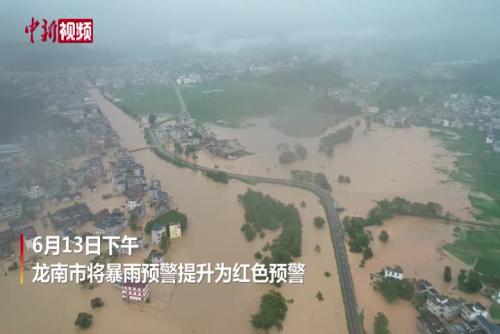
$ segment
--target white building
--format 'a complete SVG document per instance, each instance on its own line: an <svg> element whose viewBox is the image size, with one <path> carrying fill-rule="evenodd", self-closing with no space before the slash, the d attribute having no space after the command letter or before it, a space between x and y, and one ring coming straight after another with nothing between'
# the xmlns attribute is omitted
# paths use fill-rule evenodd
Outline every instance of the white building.
<svg viewBox="0 0 500 334"><path fill-rule="evenodd" d="M476 319L478 316L482 316L486 318L488 317L488 312L486 308L481 304L480 303L476 303L474 304L464 304L461 311L461 317L465 320L471 321Z"/></svg>
<svg viewBox="0 0 500 334"><path fill-rule="evenodd" d="M149 284L140 282L136 283L128 282L124 282L122 285L122 296L123 300L134 301L146 301L149 297Z"/></svg>
<svg viewBox="0 0 500 334"><path fill-rule="evenodd" d="M385 267L384 270L384 278L392 278L398 280L403 280L404 276L403 275L403 271L401 267L397 266L393 267Z"/></svg>
<svg viewBox="0 0 500 334"><path fill-rule="evenodd" d="M166 225L156 224L152 227L151 232L151 234L152 242L157 245L159 245L161 242L162 235L166 234Z"/></svg>
<svg viewBox="0 0 500 334"><path fill-rule="evenodd" d="M500 291L497 292L497 293L491 296L491 298L495 303L500 304Z"/></svg>
<svg viewBox="0 0 500 334"><path fill-rule="evenodd" d="M427 300L426 305L427 310L436 316L442 318L446 319L447 321L451 321L457 318L461 313L464 302L463 300L449 297L437 294L439 295L430 295Z"/></svg>
<svg viewBox="0 0 500 334"><path fill-rule="evenodd" d="M175 224L173 224L169 226L169 231L170 239L174 239L181 238L182 235L181 224L179 223Z"/></svg>
<svg viewBox="0 0 500 334"><path fill-rule="evenodd" d="M22 194L31 199L36 199L41 198L45 196L45 193L44 188L38 185L34 185L29 188L24 190Z"/></svg>

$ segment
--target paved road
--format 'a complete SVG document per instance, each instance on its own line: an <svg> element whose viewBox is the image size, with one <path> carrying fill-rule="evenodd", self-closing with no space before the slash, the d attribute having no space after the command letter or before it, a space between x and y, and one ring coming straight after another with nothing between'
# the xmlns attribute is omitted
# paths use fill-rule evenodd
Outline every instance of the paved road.
<svg viewBox="0 0 500 334"><path fill-rule="evenodd" d="M191 116L183 98L183 97L175 81L171 81L171 83L173 86L178 99L180 104L181 104L181 113L186 113L189 117L191 120Z"/></svg>
<svg viewBox="0 0 500 334"><path fill-rule="evenodd" d="M258 176L238 174L234 173L226 173L229 177L251 183L267 183L294 187L304 189L312 192L318 196L325 210L329 224L332 243L334 248L344 303L348 328L350 334L363 334L363 330L358 311L358 307L347 255L344 240L342 229L335 203L330 193L312 183L302 182L291 180ZM161 144L154 130L147 129L153 142L151 144L160 154L165 156L170 160L175 160L190 168L204 172L219 172L221 171L198 165L182 159L165 149Z"/></svg>

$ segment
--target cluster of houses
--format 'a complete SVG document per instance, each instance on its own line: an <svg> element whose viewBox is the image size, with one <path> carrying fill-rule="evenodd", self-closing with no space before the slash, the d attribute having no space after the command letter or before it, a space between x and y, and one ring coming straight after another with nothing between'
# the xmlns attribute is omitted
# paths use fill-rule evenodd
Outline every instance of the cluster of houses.
<svg viewBox="0 0 500 334"><path fill-rule="evenodd" d="M142 199L147 189L147 184L143 165L137 163L132 155L124 148L120 148L117 153L118 156L116 160L112 162L113 178L113 182L115 187L118 192L123 194L132 200L137 200Z"/></svg>
<svg viewBox="0 0 500 334"><path fill-rule="evenodd" d="M416 294L420 294L425 296L426 303L420 310L421 314L417 320L417 326L421 333L426 334L500 334L500 326L493 323L488 314L488 309L480 303L466 303L462 298L456 298L440 294L427 280L415 280L413 283ZM377 278L404 280L404 272L400 266L386 267L380 273L371 275Z"/></svg>
<svg viewBox="0 0 500 334"><path fill-rule="evenodd" d="M159 133L162 139L170 143L178 143L185 147L190 147L194 150L204 149L211 154L227 159L234 159L246 154L243 146L235 139L230 140L226 139L217 139L214 133L201 126L196 125L193 119L191 119L187 113L180 113L176 120L174 120L162 124Z"/></svg>
<svg viewBox="0 0 500 334"><path fill-rule="evenodd" d="M479 302L473 303L466 303L463 299L446 296L441 294L427 281L421 280L415 282L416 293L423 294L427 297L424 311L417 321L417 326L423 334L500 334L500 326L493 323L488 314L488 309Z"/></svg>
<svg viewBox="0 0 500 334"><path fill-rule="evenodd" d="M170 209L170 197L168 193L164 191L162 191L161 184L160 180L152 179L148 188L148 194L150 201L151 205L155 208L157 216L164 213Z"/></svg>
<svg viewBox="0 0 500 334"><path fill-rule="evenodd" d="M451 94L443 98L442 104L426 104L423 99L415 106L405 106L401 107L396 110L387 110L377 117L381 121L386 125L393 127L406 127L412 124L430 124L435 127L460 130L466 127L473 127L484 133L485 143L491 145L492 151L500 153L500 101L493 97L489 96L479 96L481 97L461 93L463 94Z"/></svg>

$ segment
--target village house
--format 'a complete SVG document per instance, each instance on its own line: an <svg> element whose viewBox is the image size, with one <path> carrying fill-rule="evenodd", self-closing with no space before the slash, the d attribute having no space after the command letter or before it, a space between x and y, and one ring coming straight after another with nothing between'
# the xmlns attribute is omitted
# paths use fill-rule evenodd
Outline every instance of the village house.
<svg viewBox="0 0 500 334"><path fill-rule="evenodd" d="M461 311L464 304L464 300L445 296L440 294L434 295L429 294L426 304L426 309L431 313L438 317L442 318L448 321L452 321L459 316Z"/></svg>
<svg viewBox="0 0 500 334"><path fill-rule="evenodd" d="M23 205L21 199L12 198L8 199L9 198L4 198L0 203L0 220L4 220L15 219L21 217L23 210Z"/></svg>
<svg viewBox="0 0 500 334"><path fill-rule="evenodd" d="M8 257L12 254L12 250L10 244L13 240L13 236L12 231L9 225L0 223L0 258Z"/></svg>
<svg viewBox="0 0 500 334"><path fill-rule="evenodd" d="M417 326L419 330L422 334L450 334L446 328L443 324L438 317L433 314L425 314L417 318Z"/></svg>
<svg viewBox="0 0 500 334"><path fill-rule="evenodd" d="M49 216L50 219L55 229L62 229L69 228L73 226L82 225L93 220L94 220L94 216L88 207L85 203L80 203L58 210Z"/></svg>
<svg viewBox="0 0 500 334"><path fill-rule="evenodd" d="M129 211L129 213L132 217L132 215L139 219L143 217L145 215L146 211L145 206L143 201L141 200L138 205L133 208L133 209Z"/></svg>
<svg viewBox="0 0 500 334"><path fill-rule="evenodd" d="M97 235L116 236L120 234L122 230L126 227L127 221L123 212L120 212L117 208L112 213L108 215L104 215L100 217L101 222L95 224L96 232Z"/></svg>
<svg viewBox="0 0 500 334"><path fill-rule="evenodd" d="M149 288L149 284L140 282L134 283L136 282L123 282L121 286L122 290L122 299L126 301L146 301L149 297L150 293Z"/></svg>
<svg viewBox="0 0 500 334"><path fill-rule="evenodd" d="M474 320L480 315L486 318L488 317L488 310L480 303L479 302L472 304L473 303L464 304L462 308L460 313L461 317L465 320Z"/></svg>
<svg viewBox="0 0 500 334"><path fill-rule="evenodd" d="M174 239L181 238L182 235L181 224L179 223L175 224L173 224L169 225L169 233L170 239Z"/></svg>
<svg viewBox="0 0 500 334"><path fill-rule="evenodd" d="M160 245L162 236L166 234L167 228L165 225L161 224L156 224L152 226L151 230L151 234L152 242L157 245Z"/></svg>
<svg viewBox="0 0 500 334"><path fill-rule="evenodd" d="M392 278L398 280L403 280L403 271L401 267L399 266L396 266L392 267L385 267L384 270L384 278Z"/></svg>

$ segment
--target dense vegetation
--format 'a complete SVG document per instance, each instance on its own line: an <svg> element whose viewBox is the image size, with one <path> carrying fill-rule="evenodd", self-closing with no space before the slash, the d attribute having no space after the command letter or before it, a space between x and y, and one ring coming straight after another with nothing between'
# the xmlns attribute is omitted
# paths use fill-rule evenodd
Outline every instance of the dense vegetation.
<svg viewBox="0 0 500 334"><path fill-rule="evenodd" d="M325 225L326 222L324 218L319 216L314 218L313 222L316 227L321 228Z"/></svg>
<svg viewBox="0 0 500 334"><path fill-rule="evenodd" d="M175 114L180 110L178 99L172 86L164 85L148 85L144 86L139 86L129 87L113 91L112 94L120 99L120 101L116 103L124 112L132 116L138 115L141 116L145 116L149 114L161 115L166 113Z"/></svg>
<svg viewBox="0 0 500 334"><path fill-rule="evenodd" d="M374 325L374 333L377 334L390 334L389 326L389 322L387 318L384 313L378 312L375 318Z"/></svg>
<svg viewBox="0 0 500 334"><path fill-rule="evenodd" d="M349 237L348 245L351 252L358 253L363 253L365 260L370 258L371 249L366 251L370 242L370 238L363 227L378 225L382 225L384 220L392 218L397 215L406 215L431 218L436 219L448 219L451 217L447 214L443 214L442 208L439 204L432 202L425 203L413 202L397 197L392 200L385 199L378 202L376 206L370 210L366 218L360 217L355 217L345 216L343 222L347 233ZM388 240L388 236L387 232L378 237L381 241Z"/></svg>
<svg viewBox="0 0 500 334"><path fill-rule="evenodd" d="M288 148L287 148L280 153L279 158L279 162L282 164L289 164L299 160L305 160L307 157L307 150L303 145L299 144L295 144L293 148L293 150Z"/></svg>
<svg viewBox="0 0 500 334"><path fill-rule="evenodd" d="M261 297L261 301L258 312L252 316L250 321L253 326L258 329L263 329L268 330L273 327L275 327L279 330L283 329L282 322L285 319L288 308L285 299L281 294L282 293L272 290Z"/></svg>
<svg viewBox="0 0 500 334"><path fill-rule="evenodd" d="M297 158L296 154L292 151L288 149L280 153L279 158L279 162L282 164L289 164L294 162L298 159Z"/></svg>
<svg viewBox="0 0 500 334"><path fill-rule="evenodd" d="M407 279L399 280L391 278L382 278L382 279L374 283L374 287L377 291L381 292L385 300L390 303L394 302L399 299L407 300L409 301L413 299L414 293L414 287L411 281Z"/></svg>
<svg viewBox="0 0 500 334"><path fill-rule="evenodd" d="M276 230L282 228L281 234L274 240L270 248L272 259L265 258L263 262L282 263L288 263L292 261L292 257L296 257L301 255L302 228L300 218L297 209L292 204L286 205L281 202L276 200L269 196L249 189L245 194L239 196L239 200L242 204L245 210L245 219L247 223L243 225L242 229L246 236L247 240L252 240L257 232L259 233L266 229L269 230Z"/></svg>
<svg viewBox="0 0 500 334"><path fill-rule="evenodd" d="M351 180L349 176L346 176L341 174L341 175L338 176L337 181L338 183L342 183L349 184L351 183Z"/></svg>
<svg viewBox="0 0 500 334"><path fill-rule="evenodd" d="M206 174L205 175L216 182L227 184L229 181L229 177L227 173L220 171L208 171L204 173Z"/></svg>
<svg viewBox="0 0 500 334"><path fill-rule="evenodd" d="M489 314L491 318L498 320L500 320L500 304L492 304L489 309Z"/></svg>
<svg viewBox="0 0 500 334"><path fill-rule="evenodd" d="M432 135L441 139L447 149L458 153L456 164L458 170L449 173L452 179L470 186L474 192L469 197L470 202L474 210L474 215L476 219L484 221L500 221L500 177L500 154L494 154L490 145L485 144L484 134L476 129L470 128L466 128L458 132L431 131Z"/></svg>
<svg viewBox="0 0 500 334"><path fill-rule="evenodd" d="M481 279L480 275L477 271L471 270L467 271L462 269L458 276L458 288L462 291L469 293L476 293L480 291L483 285Z"/></svg>
<svg viewBox="0 0 500 334"><path fill-rule="evenodd" d="M469 230L461 233L454 243L445 245L445 249L464 262L469 265L474 266L474 270L489 277L500 277L500 232L496 231L489 231Z"/></svg>
<svg viewBox="0 0 500 334"><path fill-rule="evenodd" d="M147 223L144 229L145 233L150 233L153 226L157 224L168 226L172 223L180 223L182 231L187 228L188 222L186 215L176 210L170 210L167 212L162 214L156 218L152 220Z"/></svg>
<svg viewBox="0 0 500 334"><path fill-rule="evenodd" d="M90 304L92 309L99 308L104 306L104 302L103 301L100 297L96 297L96 298L91 299Z"/></svg>
<svg viewBox="0 0 500 334"><path fill-rule="evenodd" d="M292 179L296 180L297 181L313 183L320 187L321 188L330 191L332 190L332 188L328 181L327 177L322 173L315 173L305 170L292 170L291 173Z"/></svg>
<svg viewBox="0 0 500 334"><path fill-rule="evenodd" d="M451 267L449 266L445 266L443 274L443 280L446 282L451 282L452 280L452 276Z"/></svg>
<svg viewBox="0 0 500 334"><path fill-rule="evenodd" d="M75 325L78 326L83 329L89 328L92 324L92 318L93 318L92 314L91 314L84 312L80 312L79 314L78 312L77 318L75 321Z"/></svg>
<svg viewBox="0 0 500 334"><path fill-rule="evenodd" d="M320 153L324 153L329 157L333 156L334 149L336 145L349 141L352 137L354 131L353 127L349 125L337 131L327 135L320 139L320 143L319 150Z"/></svg>
<svg viewBox="0 0 500 334"><path fill-rule="evenodd" d="M389 238L389 235L387 231L384 230L380 232L379 236L379 240L383 242L388 242Z"/></svg>

